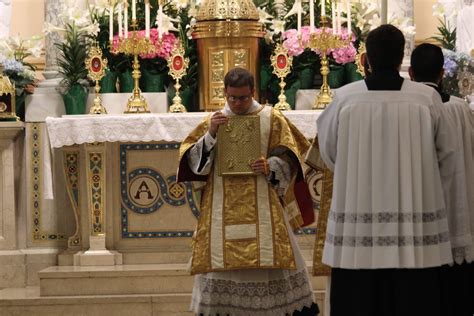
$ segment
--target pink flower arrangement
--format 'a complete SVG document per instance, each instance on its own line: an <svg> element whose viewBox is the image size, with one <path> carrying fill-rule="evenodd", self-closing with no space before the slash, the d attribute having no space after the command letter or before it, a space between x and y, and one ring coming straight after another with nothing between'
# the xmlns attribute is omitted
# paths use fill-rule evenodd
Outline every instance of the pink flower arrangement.
<svg viewBox="0 0 474 316"><path fill-rule="evenodd" d="M301 27L301 38L298 37L298 33L296 29L290 29L284 32L283 37L284 41L283 46L287 49L290 56L297 56L303 53L307 45L310 38L310 30L309 26ZM354 62L355 58L357 52L353 44L356 38L353 33L351 36L351 41L349 45L345 47L332 50L328 51L328 55L332 55L335 61L340 64L345 64L350 62ZM342 28L341 33L341 37L346 40L349 36L346 28ZM313 31L317 34L321 34L324 30L321 28L317 28ZM321 55L321 51L318 49L311 49L319 55ZM325 31L332 34L332 28L326 28Z"/></svg>
<svg viewBox="0 0 474 316"><path fill-rule="evenodd" d="M176 41L176 36L172 33L167 32L162 34L161 40L160 41L157 28L150 28L150 41L155 47L155 52L148 54L140 54L139 56L144 59L148 59L159 58L167 59L170 55ZM118 54L119 37L116 35L113 40L113 52ZM145 38L145 32L146 31L142 30L137 32L139 38ZM129 32L128 36L129 38L132 36L132 32Z"/></svg>

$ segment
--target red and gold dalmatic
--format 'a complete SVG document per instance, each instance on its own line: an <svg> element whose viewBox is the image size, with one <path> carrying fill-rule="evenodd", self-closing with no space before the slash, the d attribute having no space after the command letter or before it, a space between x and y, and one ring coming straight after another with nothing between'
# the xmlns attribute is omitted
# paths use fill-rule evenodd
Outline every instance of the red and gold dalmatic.
<svg viewBox="0 0 474 316"><path fill-rule="evenodd" d="M302 182L302 172L298 169L298 174L289 189L283 206L276 192L263 175L255 176L218 176L217 171L218 159L214 159L214 164L210 174L200 180L207 180L202 190L201 205L201 213L193 241L192 274L239 269L271 268L284 269L296 269L295 260L284 218L285 211L293 227L301 226L303 221L299 210L313 212L308 190L306 184ZM309 145L303 135L278 111L270 107L264 107L256 114L260 116L261 150L262 156L267 157L277 147L284 147L293 152L300 162ZM209 118L197 127L183 142L180 149L180 166L178 174L178 181L198 180L196 175L190 177L187 162L186 153L208 130Z"/></svg>

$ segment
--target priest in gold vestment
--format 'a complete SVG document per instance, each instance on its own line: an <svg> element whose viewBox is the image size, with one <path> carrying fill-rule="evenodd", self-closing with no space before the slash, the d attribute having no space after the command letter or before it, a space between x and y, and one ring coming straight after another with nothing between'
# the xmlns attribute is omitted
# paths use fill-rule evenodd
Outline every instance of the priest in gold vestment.
<svg viewBox="0 0 474 316"><path fill-rule="evenodd" d="M261 105L253 99L254 81L252 74L242 68L234 68L224 78L226 102L224 109L214 113L193 130L181 145L178 181L196 181L193 186L202 190L201 201L201 213L193 239L193 248L191 272L195 277L191 307L195 315L228 315L232 316L263 315L281 316L292 315L317 315L318 308L314 301L313 294L306 267L292 230L315 220L308 188L302 177L301 160L309 145L305 138L279 111ZM219 175L217 132L219 128L227 128L230 116L257 115L259 120L261 157L249 162L252 175Z"/></svg>

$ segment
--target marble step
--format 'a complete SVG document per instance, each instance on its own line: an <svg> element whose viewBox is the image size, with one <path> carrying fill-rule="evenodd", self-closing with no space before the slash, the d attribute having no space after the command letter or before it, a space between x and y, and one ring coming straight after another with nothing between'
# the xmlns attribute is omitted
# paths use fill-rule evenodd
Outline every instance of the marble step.
<svg viewBox="0 0 474 316"><path fill-rule="evenodd" d="M39 287L29 287L25 288L6 288L0 290L0 316L21 316L25 315L44 316L101 316L105 315L122 316L194 316L189 310L191 299L191 293L138 295L111 295L89 296L55 296L43 297L39 295L40 291ZM315 291L315 298L322 312L324 311L324 291ZM318 316L324 316L322 313Z"/></svg>
<svg viewBox="0 0 474 316"><path fill-rule="evenodd" d="M36 316L101 316L105 315L122 316L132 316L136 315L145 316L190 316L195 315L189 311L191 299L191 293L139 295L112 295L90 296L57 296L41 297L39 287L31 287L27 288L8 288L0 290L0 315L5 316L33 315Z"/></svg>
<svg viewBox="0 0 474 316"><path fill-rule="evenodd" d="M42 297L55 296L98 295L118 295L141 294L160 294L191 293L194 279L187 270L187 264L144 264L142 265L91 266L53 266L43 270L38 273L40 281L40 293ZM313 290L323 290L325 287L325 277L312 277Z"/></svg>

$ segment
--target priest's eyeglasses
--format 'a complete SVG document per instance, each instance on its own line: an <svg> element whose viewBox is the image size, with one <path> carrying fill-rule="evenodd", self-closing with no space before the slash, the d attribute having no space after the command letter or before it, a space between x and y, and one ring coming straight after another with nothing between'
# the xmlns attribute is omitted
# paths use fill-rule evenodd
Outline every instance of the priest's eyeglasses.
<svg viewBox="0 0 474 316"><path fill-rule="evenodd" d="M239 101L241 102L245 102L251 99L252 97L252 95L248 95L244 96L229 96L228 95L227 100L231 102L235 102Z"/></svg>

